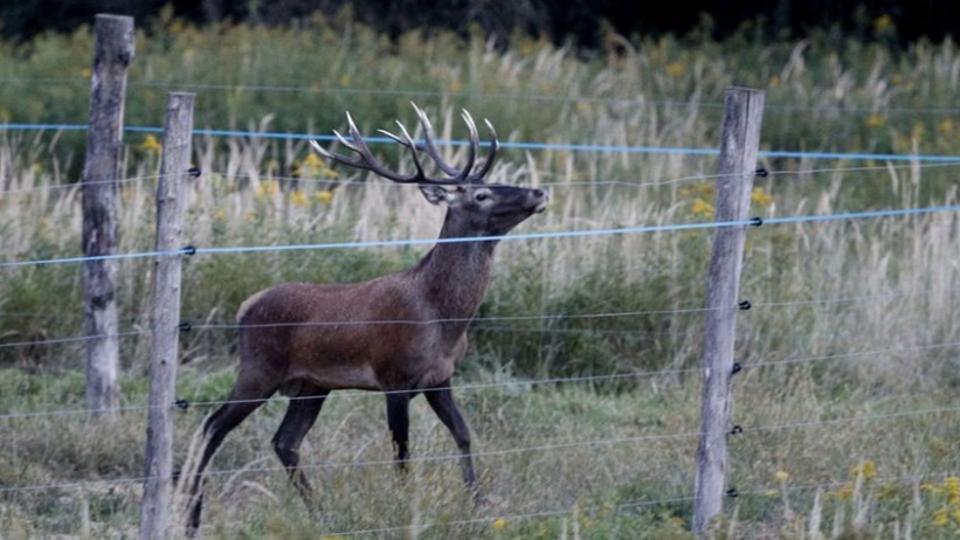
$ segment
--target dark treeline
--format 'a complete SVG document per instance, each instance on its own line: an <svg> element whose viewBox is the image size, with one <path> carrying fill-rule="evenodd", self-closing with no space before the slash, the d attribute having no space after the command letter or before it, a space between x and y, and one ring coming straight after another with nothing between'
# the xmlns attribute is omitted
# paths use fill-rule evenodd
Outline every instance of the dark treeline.
<svg viewBox="0 0 960 540"><path fill-rule="evenodd" d="M409 30L443 28L466 34L473 26L504 41L517 32L545 36L557 42L570 40L587 49L599 45L606 26L625 36L671 33L684 34L706 25L715 38L723 38L738 30L747 21L763 20L761 37L769 39L799 37L813 28L831 28L866 39L874 37L878 19L889 38L905 43L924 37L937 40L957 33L960 17L960 3L956 0L721 0L675 0L671 2L645 2L641 0L339 0L136 0L7 0L0 5L0 23L4 37L21 41L43 31L69 31L91 21L92 15L99 12L129 14L142 21L155 17L164 6L170 5L175 16L200 24L223 21L276 25L295 24L297 20L319 12L332 17L349 5L355 19L394 36Z"/></svg>

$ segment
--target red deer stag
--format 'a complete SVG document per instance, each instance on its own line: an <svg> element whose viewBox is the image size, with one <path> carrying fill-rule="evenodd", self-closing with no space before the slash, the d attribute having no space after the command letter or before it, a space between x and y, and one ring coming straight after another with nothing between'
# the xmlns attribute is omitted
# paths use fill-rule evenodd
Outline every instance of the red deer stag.
<svg viewBox="0 0 960 540"><path fill-rule="evenodd" d="M340 144L356 154L356 158L333 154L312 141L313 149L337 163L371 171L396 183L416 183L429 203L448 207L439 239L482 237L479 241L438 242L417 265L405 271L354 284L285 283L257 293L243 302L238 313L240 361L237 380L228 401L205 421L202 451L191 490L190 529L198 528L201 511L203 472L227 434L277 391L293 397L273 441L275 451L303 499L310 505L312 489L298 466L298 449L306 433L311 429L329 392L342 389L385 391L387 420L395 446L398 467L403 468L408 455L408 409L411 398L422 392L439 418L450 431L462 455L460 464L464 481L475 494L475 475L471 458L469 429L456 405L450 387L451 376L467 348L466 329L485 295L496 240L532 215L544 211L550 196L542 190L484 184L484 177L491 171L499 145L493 126L485 120L492 137L488 159L476 164L479 142L476 126L468 112L461 113L470 133L466 165L460 170L444 161L434 145L432 126L423 111L413 104L424 133L424 141L418 144L399 121L400 136L380 130L410 151L416 171L407 176L389 170L376 160L347 112L350 141L334 130ZM428 155L442 174L438 177L426 176L418 152Z"/></svg>

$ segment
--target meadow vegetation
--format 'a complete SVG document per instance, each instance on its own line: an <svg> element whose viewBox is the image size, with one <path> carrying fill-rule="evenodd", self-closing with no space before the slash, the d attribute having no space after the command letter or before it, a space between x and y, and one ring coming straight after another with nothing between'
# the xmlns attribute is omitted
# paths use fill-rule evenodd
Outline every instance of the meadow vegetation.
<svg viewBox="0 0 960 540"><path fill-rule="evenodd" d="M700 390L698 363L709 230L502 243L494 276L457 378L459 399L473 428L485 505L470 505L452 460L417 461L405 480L393 474L381 395L343 393L330 399L302 451L325 511L311 516L290 490L268 443L285 405L274 399L231 435L213 467L205 534L210 537L310 537L352 530L411 526L420 537L551 538L683 538L689 526ZM699 36L630 41L611 34L607 49L590 54L519 37L506 51L474 38L410 33L394 43L344 18L285 29L222 25L201 30L163 17L139 34L126 111L128 125L161 125L166 90L196 90L198 127L323 132L343 126L343 109L351 109L366 134L413 117L408 99L426 107L443 138L463 137L457 107L491 119L504 140L713 148L718 138L723 89L733 83L768 89L762 141L763 149L958 154L960 55L953 43L918 43L904 51L817 31L801 42L761 43L746 29L720 43ZM730 485L738 490L717 533L729 537L952 537L960 528L960 425L957 421L960 326L960 218L947 212L909 218L765 226L749 231L741 291L754 307L741 313L733 419L745 432L732 437ZM298 140L196 137L193 158L204 174L190 184L186 237L196 247L435 237L442 214L412 189L329 167ZM59 535L120 538L136 530L138 483L84 483L142 475L147 336L122 338L124 412L116 422L98 423L78 414L0 418L0 533L5 538ZM633 153L507 150L492 175L495 182L549 187L552 207L522 225L522 233L712 220L711 178L713 157ZM82 134L0 132L0 261L65 256L79 252ZM757 180L752 211L764 217L957 203L956 166L905 162L768 159L761 164L773 174ZM196 256L185 263L183 318L196 322L229 322L242 299L265 286L288 280L332 282L361 280L414 264L425 247ZM42 35L23 45L0 44L0 121L83 123L86 115L91 32L82 28L70 36ZM81 277L76 265L4 269L0 287L0 346L81 334ZM0 413L83 408L82 346L69 344L0 347ZM184 333L178 395L194 404L177 416L178 461L210 407L196 403L224 399L233 381L233 332L215 329ZM120 201L121 252L152 249L155 178L161 146L154 134L127 133ZM118 278L122 330L136 332L148 328L150 260L121 262ZM455 446L422 402L412 409L414 456L449 456ZM652 374L556 384L533 384L533 379L640 372ZM7 490L19 485L82 484L34 490ZM370 534L396 538L409 533L391 528ZM395 148L377 146L387 159L397 160ZM639 311L631 316L576 316ZM462 148L448 147L450 159L462 157ZM552 315L524 320L495 319L527 315Z"/></svg>

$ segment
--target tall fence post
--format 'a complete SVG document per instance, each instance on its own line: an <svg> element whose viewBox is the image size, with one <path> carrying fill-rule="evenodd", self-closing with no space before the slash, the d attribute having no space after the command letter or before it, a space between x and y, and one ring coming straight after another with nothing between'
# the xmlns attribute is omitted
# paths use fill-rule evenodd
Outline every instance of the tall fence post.
<svg viewBox="0 0 960 540"><path fill-rule="evenodd" d="M134 26L132 17L98 14L95 20L95 46L91 82L91 102L85 164L82 179L82 197L83 217L82 240L84 255L92 257L114 254L117 235L116 210L116 186L113 182L119 179L127 68L134 55ZM84 321L86 340L86 401L89 408L100 413L112 414L119 404L119 361L117 311L115 296L116 262L112 260L91 260L84 263Z"/></svg>
<svg viewBox="0 0 960 540"><path fill-rule="evenodd" d="M707 287L706 316L704 346L701 365L704 373L699 444L698 448L693 529L698 536L707 533L711 520L722 511L727 465L727 435L729 431L730 383L734 368L734 353L739 286L746 226L719 227L715 233ZM725 91L725 106L716 190L716 222L747 220L754 175L755 176L764 101L764 92L753 89L734 87Z"/></svg>
<svg viewBox="0 0 960 540"><path fill-rule="evenodd" d="M145 459L145 481L140 513L140 539L163 539L168 537L172 487L173 408L179 345L178 329L181 303L181 256L159 255L155 262L151 316L150 379L149 405ZM186 204L183 184L189 168L195 94L190 93L170 93L167 105L161 169L157 192L157 225L156 248L157 252L174 252L183 248L183 215Z"/></svg>

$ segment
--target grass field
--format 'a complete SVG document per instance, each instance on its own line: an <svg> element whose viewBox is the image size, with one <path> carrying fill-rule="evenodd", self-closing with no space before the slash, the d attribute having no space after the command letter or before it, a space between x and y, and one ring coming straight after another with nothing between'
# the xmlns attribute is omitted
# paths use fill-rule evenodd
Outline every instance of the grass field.
<svg viewBox="0 0 960 540"><path fill-rule="evenodd" d="M567 315L526 321L479 320L471 327L471 349L458 374L458 397L472 426L485 504L474 508L460 484L450 438L419 399L412 411L414 466L406 478L394 474L381 395L331 397L303 449L309 476L319 490L322 514L310 516L287 484L269 443L284 408L281 398L266 405L231 436L213 466L205 519L207 538L314 537L367 528L376 537L471 538L683 538L689 528L700 389L697 365L702 333L702 308L710 237L709 231L680 232L502 243L482 316ZM454 112L463 105L492 120L505 140L713 147L718 139L720 92L732 82L769 90L761 144L768 149L960 154L956 102L960 57L953 44L918 44L904 52L817 32L802 42L758 43L748 30L724 43L693 36L629 42L610 35L610 50L587 54L523 38L501 52L479 39L410 35L393 44L344 19L285 30L226 26L202 30L159 19L140 39L131 74L127 124L159 126L167 87L198 90L198 127L325 131L343 126L342 111L349 108L367 134L399 117L412 124L411 96L426 107L444 138L464 135ZM720 537L950 538L960 530L960 425L957 421L960 329L960 219L952 212L925 216L803 225L772 225L749 230L741 292L755 307L741 314L737 355L746 368L735 380L733 419L745 432L732 438L730 483L741 495L729 501ZM442 216L414 190L331 169L299 142L197 137L193 161L206 173L191 185L186 233L191 245L210 246L433 237ZM112 424L73 414L0 419L0 538L134 536L140 487L135 483L87 483L142 475L147 338L133 335L122 341L124 413ZM549 231L712 220L711 179L670 180L713 173L713 158L567 151L508 151L492 174L496 182L550 187L552 206L520 227L522 231ZM82 135L68 133L10 134L0 139L0 254L2 261L77 254L81 213L77 188L45 189L75 182L82 163ZM768 160L752 198L755 215L773 216L956 204L957 167L861 161ZM413 264L425 248L393 248L194 257L184 273L184 319L228 322L244 297L270 284L290 280L329 282L361 280ZM87 29L70 36L43 36L25 45L0 44L0 121L85 122L91 41ZM81 334L81 276L76 265L1 270L0 345ZM82 347L76 344L0 347L0 413L83 408ZM128 133L124 175L140 179L121 184L121 251L151 249L153 240L153 196L160 149L157 138ZM178 396L194 402L224 400L233 380L233 334L212 329L184 335ZM121 329L147 329L150 261L120 264ZM178 464L209 407L194 405L177 416ZM560 384L533 384L533 379L639 372L652 375ZM644 311L631 317L577 318L575 314ZM80 482L32 491L12 487Z"/></svg>

